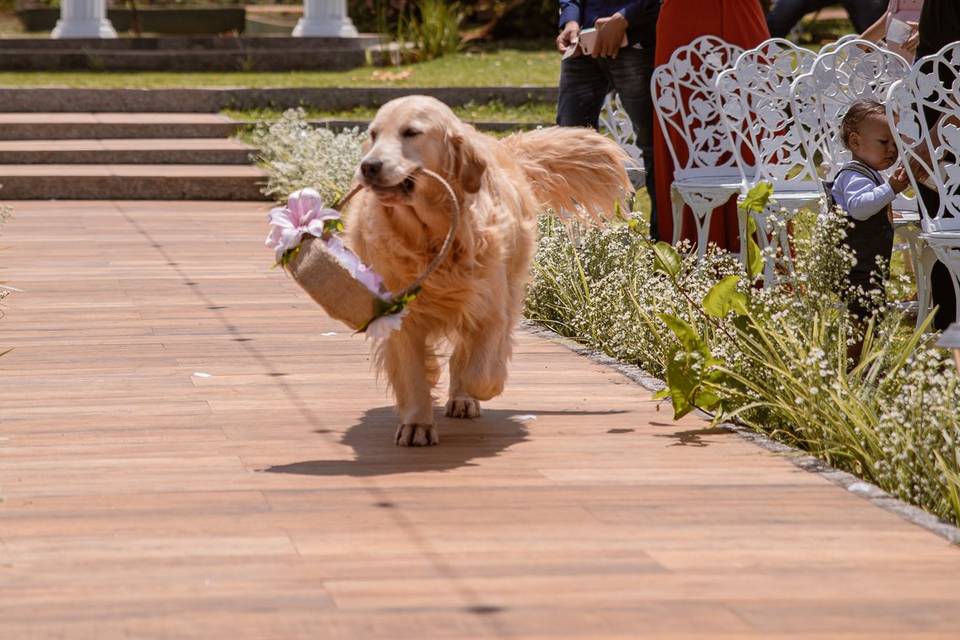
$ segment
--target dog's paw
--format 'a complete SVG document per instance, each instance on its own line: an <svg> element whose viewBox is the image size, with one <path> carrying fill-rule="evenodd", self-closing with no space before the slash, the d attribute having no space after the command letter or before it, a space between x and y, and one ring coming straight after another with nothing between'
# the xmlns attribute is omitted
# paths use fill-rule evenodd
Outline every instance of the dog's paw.
<svg viewBox="0 0 960 640"><path fill-rule="evenodd" d="M406 424L401 424L396 431L395 440L396 445L401 446L429 446L439 444L439 435L436 426L432 424L423 424L410 423Z"/></svg>
<svg viewBox="0 0 960 640"><path fill-rule="evenodd" d="M452 398L447 402L445 414L447 417L458 418L475 418L481 415L480 405L478 401L468 396L460 396L462 397Z"/></svg>

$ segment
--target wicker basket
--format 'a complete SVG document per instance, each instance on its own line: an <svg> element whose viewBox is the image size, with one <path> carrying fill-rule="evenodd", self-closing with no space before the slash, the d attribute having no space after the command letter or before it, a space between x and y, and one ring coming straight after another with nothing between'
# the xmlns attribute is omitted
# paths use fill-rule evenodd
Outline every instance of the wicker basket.
<svg viewBox="0 0 960 640"><path fill-rule="evenodd" d="M295 256L286 264L286 270L311 298L323 307L331 317L342 322L355 330L362 330L377 314L381 300L367 287L355 278L351 274L332 254L325 246L323 241L313 236L306 236Z"/></svg>
<svg viewBox="0 0 960 640"><path fill-rule="evenodd" d="M451 250L460 218L460 208L455 194L449 184L440 175L425 169L421 169L417 172L437 180L445 189L452 202L452 216L450 228L443 245L420 276L400 292L390 294L378 295L351 273L326 246L324 240L310 235L305 236L299 247L284 268L293 278L331 317L340 321L357 331L365 331L372 321L381 316L398 313L419 290L426 279L444 260ZM338 209L347 203L362 187L358 186L332 208Z"/></svg>

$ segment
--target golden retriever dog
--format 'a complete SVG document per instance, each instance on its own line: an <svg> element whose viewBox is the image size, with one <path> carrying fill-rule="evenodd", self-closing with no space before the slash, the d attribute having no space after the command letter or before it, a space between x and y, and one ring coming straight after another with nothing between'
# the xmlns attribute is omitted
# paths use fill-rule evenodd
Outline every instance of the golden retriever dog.
<svg viewBox="0 0 960 640"><path fill-rule="evenodd" d="M391 291L399 291L418 276L441 247L451 224L452 205L447 189L419 170L424 167L446 178L460 202L461 216L451 253L425 283L398 330L377 344L375 362L393 390L399 415L396 444L403 446L438 445L439 438L434 418L432 391L441 377L436 349L445 341L451 348L446 416L469 419L480 415L480 403L502 393L512 350L512 331L519 319L537 235L538 214L546 207L594 220L609 219L631 188L624 168L629 159L613 141L589 129L553 127L514 135L501 140L481 134L458 118L445 104L427 96L410 96L391 101L379 110L370 126L368 147L357 174L365 188L351 201L346 214L348 239L354 251L380 274Z"/></svg>

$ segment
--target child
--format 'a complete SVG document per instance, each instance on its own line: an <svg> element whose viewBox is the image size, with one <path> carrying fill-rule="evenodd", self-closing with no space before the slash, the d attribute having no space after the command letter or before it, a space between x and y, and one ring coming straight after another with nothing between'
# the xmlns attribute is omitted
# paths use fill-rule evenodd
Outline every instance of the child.
<svg viewBox="0 0 960 640"><path fill-rule="evenodd" d="M852 153L854 159L839 171L830 190L834 204L844 210L854 225L848 230L847 243L855 254L856 262L849 275L850 284L854 291L854 299L850 306L851 311L862 320L873 311L858 298L857 287L866 293L875 287L870 280L880 281L889 263L893 246L892 203L896 196L908 187L908 178L902 166L886 182L879 172L891 167L898 160L898 153L887 120L884 106L874 100L859 100L850 107L842 122L842 142ZM879 268L878 258L882 259Z"/></svg>

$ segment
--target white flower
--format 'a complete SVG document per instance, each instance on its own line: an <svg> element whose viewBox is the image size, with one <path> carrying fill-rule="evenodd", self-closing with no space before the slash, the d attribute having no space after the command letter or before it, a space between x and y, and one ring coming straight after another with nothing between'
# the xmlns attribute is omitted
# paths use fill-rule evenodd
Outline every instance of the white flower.
<svg viewBox="0 0 960 640"><path fill-rule="evenodd" d="M369 338L376 340L386 338L394 331L400 330L403 320L410 310L406 307L399 312L381 316L373 320L367 327L364 334Z"/></svg>

